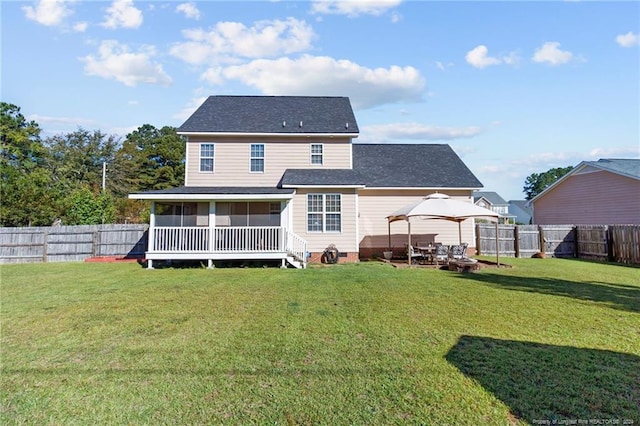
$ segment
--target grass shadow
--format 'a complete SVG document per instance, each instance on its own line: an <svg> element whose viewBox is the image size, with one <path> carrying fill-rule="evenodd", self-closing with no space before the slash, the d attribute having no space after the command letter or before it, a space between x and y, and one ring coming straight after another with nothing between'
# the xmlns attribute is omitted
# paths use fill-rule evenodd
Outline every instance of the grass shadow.
<svg viewBox="0 0 640 426"><path fill-rule="evenodd" d="M581 282L557 279L503 275L485 271L477 274L460 274L459 278L482 282L493 286L516 291L532 292L573 298L580 300L603 303L615 309L633 312L640 312L640 287L628 285L602 282Z"/></svg>
<svg viewBox="0 0 640 426"><path fill-rule="evenodd" d="M640 420L640 357L633 355L601 350L562 346L471 336L462 336L447 354L446 359L464 374L473 379L507 405L514 416L526 422L534 424L574 424L595 419L613 422L605 424L637 424ZM554 422L554 420L573 421L577 423Z"/></svg>

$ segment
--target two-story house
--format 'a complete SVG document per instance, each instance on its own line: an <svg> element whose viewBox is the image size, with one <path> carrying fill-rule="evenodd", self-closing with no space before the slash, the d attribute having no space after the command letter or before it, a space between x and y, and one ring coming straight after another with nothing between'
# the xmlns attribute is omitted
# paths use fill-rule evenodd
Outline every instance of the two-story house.
<svg viewBox="0 0 640 426"><path fill-rule="evenodd" d="M471 202L473 191L482 185L449 146L442 144L355 144L359 129L348 97L270 96L210 96L177 131L187 139L185 187L131 194L130 198L152 201L147 258L151 268L155 259L206 259L210 266L221 260L277 259L297 267L304 267L307 261L321 261L327 247L332 244L339 250L339 261L354 261L388 249L388 215L403 206L438 191ZM419 238L458 241L458 229L454 224L426 221L413 226L412 234ZM393 234L390 239L400 252L407 239L401 234ZM473 241L473 225L469 222L464 229L464 240Z"/></svg>
<svg viewBox="0 0 640 426"><path fill-rule="evenodd" d="M499 219L500 223L510 223L514 221L515 217L509 211L509 203L502 198L498 193L490 191L476 191L473 197L475 204L481 207L489 209L499 214L500 218Z"/></svg>

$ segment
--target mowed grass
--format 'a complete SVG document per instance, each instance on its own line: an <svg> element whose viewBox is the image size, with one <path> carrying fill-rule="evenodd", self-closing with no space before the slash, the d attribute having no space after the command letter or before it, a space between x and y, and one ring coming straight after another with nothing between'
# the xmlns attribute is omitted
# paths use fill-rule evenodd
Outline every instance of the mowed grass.
<svg viewBox="0 0 640 426"><path fill-rule="evenodd" d="M529 424L544 420L610 420L640 424L640 268L558 259L505 259L512 268L486 269L474 274L422 269L397 269L375 262L296 270L271 268L221 269L170 269L146 270L135 264L50 264L1 266L1 349L0 424L358 424Z"/></svg>

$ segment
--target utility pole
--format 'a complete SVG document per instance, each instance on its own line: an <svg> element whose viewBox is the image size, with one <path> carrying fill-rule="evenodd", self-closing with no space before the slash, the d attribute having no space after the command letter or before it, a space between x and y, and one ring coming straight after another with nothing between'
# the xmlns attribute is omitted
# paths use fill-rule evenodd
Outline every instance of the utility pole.
<svg viewBox="0 0 640 426"><path fill-rule="evenodd" d="M106 186L106 161L103 161L102 180L102 190L104 193Z"/></svg>

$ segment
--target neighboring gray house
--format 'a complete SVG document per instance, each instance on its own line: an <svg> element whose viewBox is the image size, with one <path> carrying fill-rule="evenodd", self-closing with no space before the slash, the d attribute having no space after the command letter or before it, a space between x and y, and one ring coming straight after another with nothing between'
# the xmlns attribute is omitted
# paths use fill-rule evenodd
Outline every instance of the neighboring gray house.
<svg viewBox="0 0 640 426"><path fill-rule="evenodd" d="M511 223L516 218L509 211L509 205L497 192L483 191L476 191L473 196L475 204L481 207L489 209L499 214L500 214L500 223Z"/></svg>
<svg viewBox="0 0 640 426"><path fill-rule="evenodd" d="M640 224L640 159L601 159L597 161L584 161L580 163L569 172L530 201L533 208L533 223L538 224L585 224L589 225Z"/></svg>
<svg viewBox="0 0 640 426"><path fill-rule="evenodd" d="M354 261L386 250L388 245L388 224L386 217L391 213L434 192L441 192L472 203L473 191L483 186L447 144L355 144L359 131L348 97L270 96L210 96L177 131L186 138L185 187L131 194L129 198L151 200L148 259L152 262L157 259L206 259L211 267L216 260L276 259L303 268L307 261L321 261L325 249L333 243L340 252L340 261ZM412 235L424 240L433 239L447 243L458 243L458 224L430 219L412 226ZM473 243L473 221L465 221L462 230L464 240ZM391 235L393 246L400 252L406 242L406 233Z"/></svg>
<svg viewBox="0 0 640 426"><path fill-rule="evenodd" d="M528 204L528 200L509 200L509 214L515 218L515 224L523 224L527 225L532 223L532 208Z"/></svg>

